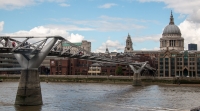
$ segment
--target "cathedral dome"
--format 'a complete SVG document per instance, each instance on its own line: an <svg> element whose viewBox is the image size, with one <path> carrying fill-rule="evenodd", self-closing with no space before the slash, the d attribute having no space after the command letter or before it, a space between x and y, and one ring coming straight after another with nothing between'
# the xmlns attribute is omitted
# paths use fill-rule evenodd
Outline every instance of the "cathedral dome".
<svg viewBox="0 0 200 111"><path fill-rule="evenodd" d="M172 14L171 12L170 21L169 25L166 26L163 32L163 35L172 35L170 34L177 35L181 35L181 31L180 31L179 27L174 24L174 19Z"/></svg>
<svg viewBox="0 0 200 111"><path fill-rule="evenodd" d="M181 31L178 26L177 27L174 23L174 19L171 11L170 21L168 25L164 28L162 36L160 39L160 50L164 50L165 51L167 50L180 51L184 50L184 39L185 38L181 37Z"/></svg>
<svg viewBox="0 0 200 111"><path fill-rule="evenodd" d="M170 25L170 24L166 26L163 32L164 36L166 34L176 34L181 35L181 32L178 26L174 25Z"/></svg>

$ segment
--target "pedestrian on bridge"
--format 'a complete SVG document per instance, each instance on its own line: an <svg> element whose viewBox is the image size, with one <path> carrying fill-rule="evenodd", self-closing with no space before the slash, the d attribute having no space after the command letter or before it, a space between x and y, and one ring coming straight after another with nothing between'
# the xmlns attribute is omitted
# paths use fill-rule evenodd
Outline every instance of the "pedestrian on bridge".
<svg viewBox="0 0 200 111"><path fill-rule="evenodd" d="M13 40L12 45L13 49L16 45L16 44Z"/></svg>

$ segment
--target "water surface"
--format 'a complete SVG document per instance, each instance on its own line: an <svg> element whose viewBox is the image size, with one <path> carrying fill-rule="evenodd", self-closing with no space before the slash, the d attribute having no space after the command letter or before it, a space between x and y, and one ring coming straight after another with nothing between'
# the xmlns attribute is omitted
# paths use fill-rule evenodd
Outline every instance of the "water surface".
<svg viewBox="0 0 200 111"><path fill-rule="evenodd" d="M39 106L24 107L20 106L16 106L14 105L16 93L17 92L18 82L0 82L0 111L60 111L147 111L145 110L152 111L158 110L161 111L178 111L189 110L195 107L200 106L200 87L176 86L166 86L152 85L140 87L133 87L132 85L122 84L109 84L87 83L70 83L48 82L50 83L41 82L42 93L43 101L43 105Z"/></svg>

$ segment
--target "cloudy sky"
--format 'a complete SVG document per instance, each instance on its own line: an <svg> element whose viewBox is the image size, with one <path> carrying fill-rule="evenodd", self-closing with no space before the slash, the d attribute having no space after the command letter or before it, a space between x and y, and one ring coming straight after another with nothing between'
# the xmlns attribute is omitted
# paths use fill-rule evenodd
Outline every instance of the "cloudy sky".
<svg viewBox="0 0 200 111"><path fill-rule="evenodd" d="M162 34L163 29L169 24L169 20L171 9L173 12L175 24L179 27L185 40L185 51L188 47L188 43L198 43L198 49L200 49L200 26L200 1L198 0L175 0L0 0L0 35L25 36L38 36L59 35L64 37L73 42L79 42L83 40L87 40L92 42L92 52L105 52L106 45L110 51L124 52L126 36L130 33L133 43L134 50L159 50L159 40Z"/></svg>

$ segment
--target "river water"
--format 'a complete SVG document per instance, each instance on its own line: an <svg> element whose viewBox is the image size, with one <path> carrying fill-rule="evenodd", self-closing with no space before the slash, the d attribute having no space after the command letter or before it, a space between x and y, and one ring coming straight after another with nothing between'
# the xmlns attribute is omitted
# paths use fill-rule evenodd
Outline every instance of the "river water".
<svg viewBox="0 0 200 111"><path fill-rule="evenodd" d="M122 84L115 84L81 83L61 83L57 82L53 83L49 82L50 83L41 82L42 93L43 101L43 105L39 106L31 106L27 107L21 106L16 106L14 105L16 93L17 92L18 82L0 82L0 111L148 111L187 111L195 107L200 106L200 87L192 86L191 87L187 86L167 86L153 85L138 87L133 87L132 85Z"/></svg>

